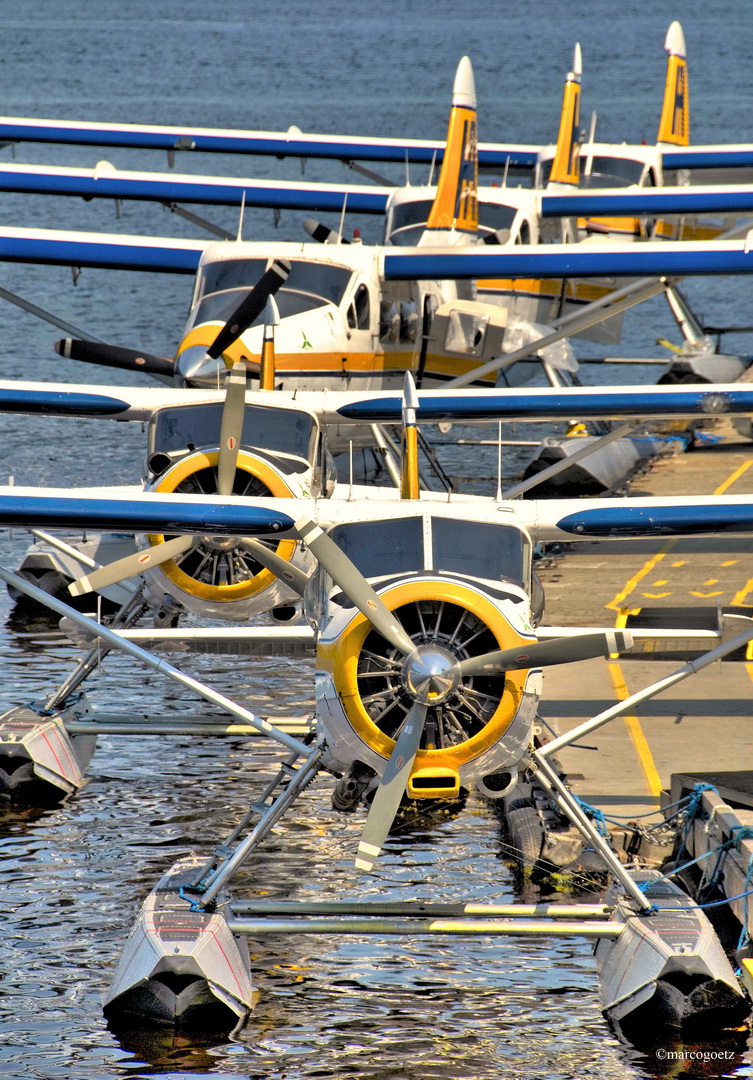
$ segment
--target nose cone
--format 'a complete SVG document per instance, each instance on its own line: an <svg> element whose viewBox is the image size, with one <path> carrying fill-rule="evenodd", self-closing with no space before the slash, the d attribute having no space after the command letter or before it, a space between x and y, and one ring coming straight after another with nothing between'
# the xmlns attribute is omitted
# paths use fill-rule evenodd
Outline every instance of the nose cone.
<svg viewBox="0 0 753 1080"><path fill-rule="evenodd" d="M673 21L668 30L665 41L665 50L671 54L682 58L686 58L686 48L684 34L682 27L679 21Z"/></svg>
<svg viewBox="0 0 753 1080"><path fill-rule="evenodd" d="M407 657L403 669L403 676L406 686L417 702L427 705L441 704L455 689L461 676L456 658L449 651L437 646L424 646L416 650Z"/></svg>
<svg viewBox="0 0 753 1080"><path fill-rule="evenodd" d="M223 358L213 359L208 356L207 347L202 345L194 345L187 348L181 352L176 361L176 374L179 382L192 387L200 387L217 388L225 376L227 368Z"/></svg>
<svg viewBox="0 0 753 1080"><path fill-rule="evenodd" d="M458 64L453 89L453 106L460 106L475 109L477 104L476 100L475 83L472 65L468 56L463 56Z"/></svg>

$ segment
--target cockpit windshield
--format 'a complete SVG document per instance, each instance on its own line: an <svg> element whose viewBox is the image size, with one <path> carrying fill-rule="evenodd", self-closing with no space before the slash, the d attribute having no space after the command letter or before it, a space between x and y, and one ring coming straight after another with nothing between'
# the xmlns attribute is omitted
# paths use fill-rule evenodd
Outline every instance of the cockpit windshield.
<svg viewBox="0 0 753 1080"><path fill-rule="evenodd" d="M233 259L210 263L202 268L197 294L198 300L191 322L192 327L207 321L226 321L267 269L267 259ZM314 261L292 260L290 274L282 288L274 296L282 318L306 312L328 304L340 305L350 282L353 272L347 268ZM260 324L264 318L260 316L254 325Z"/></svg>
<svg viewBox="0 0 753 1080"><path fill-rule="evenodd" d="M361 523L351 523L335 527L330 534L335 542L367 578L374 578L389 574L424 570L425 566L423 554L423 532L422 517L417 516L402 519Z"/></svg>
<svg viewBox="0 0 753 1080"><path fill-rule="evenodd" d="M417 246L426 228L433 201L429 199L419 199L414 201L408 201L394 205L388 224L388 232L385 243L398 246ZM510 230L517 212L516 208L483 199L480 192L478 205L479 223L479 234L482 236L498 232L501 228Z"/></svg>
<svg viewBox="0 0 753 1080"><path fill-rule="evenodd" d="M524 587L526 574L527 544L524 534L517 529L509 526L465 521L449 518L434 517L432 521L433 565L435 570L475 577L493 581L502 580Z"/></svg>
<svg viewBox="0 0 753 1080"><path fill-rule="evenodd" d="M580 154L580 188L606 188L640 185L644 173L645 165L644 161L613 156L594 155L590 160L590 169L588 155ZM552 158L541 163L541 183L544 187L548 182L553 162Z"/></svg>
<svg viewBox="0 0 753 1080"><path fill-rule="evenodd" d="M420 199L395 204L392 209L388 225L389 231L384 242L398 246L416 246L425 230L432 204L432 199Z"/></svg>
<svg viewBox="0 0 753 1080"><path fill-rule="evenodd" d="M220 402L163 408L155 413L150 428L150 454L160 452L169 454L196 448L217 446L219 442L223 405ZM313 421L312 417L301 411L252 405L246 405L241 441L243 445L299 457L309 461Z"/></svg>
<svg viewBox="0 0 753 1080"><path fill-rule="evenodd" d="M525 588L528 577L530 546L524 533L514 527L432 516L428 528L424 530L423 518L419 515L414 517L365 523L351 523L335 527L331 533L332 538L366 577L371 578L429 569L492 581L505 581ZM424 543L430 543L431 551L425 551Z"/></svg>

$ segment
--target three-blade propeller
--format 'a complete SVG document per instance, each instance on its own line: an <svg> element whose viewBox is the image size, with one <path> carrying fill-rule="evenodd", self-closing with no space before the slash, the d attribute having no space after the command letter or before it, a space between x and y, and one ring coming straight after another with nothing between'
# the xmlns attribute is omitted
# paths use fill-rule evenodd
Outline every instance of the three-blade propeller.
<svg viewBox="0 0 753 1080"><path fill-rule="evenodd" d="M183 535L159 543L102 567L74 581L69 587L69 592L76 597L128 579L190 551L197 543L199 538L195 535ZM217 473L217 494L224 497L232 496L239 448L242 436L245 405L246 373L244 364L236 364L228 375L225 400L222 412ZM266 551L263 544L256 542Z"/></svg>
<svg viewBox="0 0 753 1080"><path fill-rule="evenodd" d="M59 355L72 359L104 366L144 372L162 378L173 378L178 374L189 380L196 373L192 370L176 370L176 361L171 358L132 349L81 339L67 338L56 341L55 348ZM258 317L264 310L268 298L276 293L288 277L291 267L287 261L278 258L266 271L229 318L204 356L216 361ZM198 368L202 366L203 360L198 362Z"/></svg>
<svg viewBox="0 0 753 1080"><path fill-rule="evenodd" d="M274 295L288 278L291 268L290 262L280 259L276 259L254 287L234 311L207 351L207 355L212 359L216 359L232 345L241 335L263 312L269 296Z"/></svg>
<svg viewBox="0 0 753 1080"><path fill-rule="evenodd" d="M414 701L404 720L370 807L358 851L356 866L362 870L371 870L393 823L398 807L406 789L420 744L429 703L412 679L408 677L406 689L414 695ZM421 661L420 650L409 636L394 613L385 604L353 562L316 523L303 517L295 523L296 530L336 585L394 648L407 657L413 657L417 671ZM461 677L567 663L622 651L632 647L632 635L627 631L609 631L532 643L459 661L455 669Z"/></svg>

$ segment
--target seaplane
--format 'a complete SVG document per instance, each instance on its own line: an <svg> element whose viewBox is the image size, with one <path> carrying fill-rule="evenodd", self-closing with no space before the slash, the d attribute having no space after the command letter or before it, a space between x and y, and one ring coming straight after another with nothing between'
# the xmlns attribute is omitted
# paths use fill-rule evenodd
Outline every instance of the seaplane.
<svg viewBox="0 0 753 1080"><path fill-rule="evenodd" d="M408 378L402 397L377 395L338 404L338 415L353 422L401 417L404 430L400 489L350 500L251 498L88 489L65 491L0 488L0 523L15 527L136 529L148 535L204 535L302 542L315 565L303 589L307 623L291 651L314 655L314 722L304 736L292 734L175 667L138 643L137 632L105 626L2 568L0 578L59 613L89 639L126 653L153 671L190 688L238 722L216 725L216 732L265 734L287 751L280 770L213 854L185 858L168 872L146 899L108 993L105 1012L114 1027L155 1023L228 1029L248 1016L253 994L245 937L298 933L576 935L596 940L604 981L604 1012L623 1027L654 1022L740 1024L750 1006L703 912L657 877L625 867L567 787L553 758L557 751L634 707L630 697L566 735L542 744L533 733L545 668L621 652L690 633L587 628L575 631L543 625L532 559L535 543L753 531L753 514L748 497L524 501L419 491L416 424L485 413L491 395L469 390L456 402L451 395L417 392ZM281 904L232 898L228 887L319 770L333 775L333 807L358 813L368 803L353 874L379 874L380 856L402 801L461 800L472 786L488 799L500 800L522 774L535 777L556 809L597 853L616 885L608 905L415 905L384 906L357 898ZM734 386L723 390L652 388L656 411L670 416L692 409L706 415L753 411L751 392ZM753 620L741 618L727 637L705 635L714 647L695 656L671 678L676 683L753 639ZM69 733L89 738L105 730L77 693L64 723ZM612 403L614 415L642 414L646 392L632 388ZM572 407L545 390L525 397L530 415ZM45 711L45 721L57 720L71 690L70 682ZM277 656L286 649L278 630L268 628L268 648ZM603 390L576 392L604 411ZM640 692L641 701L667 687L663 679ZM153 629L146 639L165 642L170 632ZM673 949L681 916L683 952ZM148 731L170 730L152 718ZM86 408L84 401L68 400L70 410Z"/></svg>
<svg viewBox="0 0 753 1080"><path fill-rule="evenodd" d="M226 317L273 258L289 261L292 275L280 291L279 380L285 388L398 386L406 369L414 371L419 384L430 386L473 373L478 357L465 350L442 351L429 331L437 310L468 314L463 302L479 299L497 302L500 331L505 325L565 323L569 335L619 341L622 311L659 291L665 290L683 329L691 323L674 283L639 282L626 286L631 302L609 284L490 276L457 288L452 282L423 280L397 285L382 274L381 258L393 246L450 244L514 246L595 237L589 223L600 222L597 239L603 239L604 214L641 214L641 238L667 234L658 224L670 215L683 217L683 236L689 236L690 218L709 211L738 215L753 212L753 191L730 188L657 190L660 149L643 147L642 154L656 157L629 189L596 191L603 148L591 141L584 155L579 141L580 49L576 48L572 71L566 80L558 141L540 181L545 190L476 186L476 137L463 144L464 132L475 132L475 94L470 63L464 59L459 70L439 185L375 188L120 172L103 162L94 171L17 166L0 167L0 188L108 198L156 199L173 207L184 201L350 210L385 214L384 248L344 241L342 221L338 231L308 220L311 236L329 243L325 251L310 245L213 243L6 229L0 232L0 259L192 272L198 269L187 327L174 359L74 338L59 343L63 355L91 362L122 366L192 385L216 385L219 372L241 358L254 371L253 355L259 353L261 326L245 326L234 339L227 338L223 355L208 355L221 317ZM688 109L684 40L679 24L673 24L667 38L669 59L658 146L687 141ZM577 188L582 171L587 190Z"/></svg>
<svg viewBox="0 0 753 1080"><path fill-rule="evenodd" d="M0 140L13 147L27 143L152 150L165 153L171 169L179 157L191 159L191 153L339 161L359 171L361 163L424 166L430 169L442 163L446 148L442 139L416 139L304 133L294 125L286 131L221 129L192 126L145 125L7 116L0 118ZM753 147L750 143L695 145L665 137L656 180L668 179L683 171L694 183L705 178L712 183L745 183L753 176ZM555 150L551 145L480 142L478 163L482 171L501 179L505 176L541 186L548 172L542 161L551 161ZM680 72L685 51L684 37L679 23L671 23L665 47L679 58L674 66L679 79L686 79ZM676 135L683 135L675 100L670 106L671 116L662 117L662 131L667 132L666 119ZM635 150L639 161L644 150L621 143L603 145L610 156ZM635 183L643 170L630 169L628 175L606 171L623 182ZM688 93L686 80L671 87L680 95Z"/></svg>

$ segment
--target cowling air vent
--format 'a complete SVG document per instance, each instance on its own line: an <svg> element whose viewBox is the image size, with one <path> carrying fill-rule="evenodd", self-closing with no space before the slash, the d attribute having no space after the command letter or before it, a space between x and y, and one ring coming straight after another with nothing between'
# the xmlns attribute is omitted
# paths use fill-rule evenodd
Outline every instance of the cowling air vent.
<svg viewBox="0 0 753 1080"><path fill-rule="evenodd" d="M212 536L199 536L189 550L161 564L161 570L173 584L187 593L201 599L227 602L246 599L275 583L276 577L255 559L251 545L242 537ZM193 454L183 459L162 475L153 490L160 493L214 495L218 493L218 451ZM231 496L287 498L296 494L272 466L262 458L242 450L238 454ZM289 561L295 552L296 540L286 539L279 541L262 541L272 552ZM149 544L156 545L171 539L170 534L162 535L148 535Z"/></svg>

